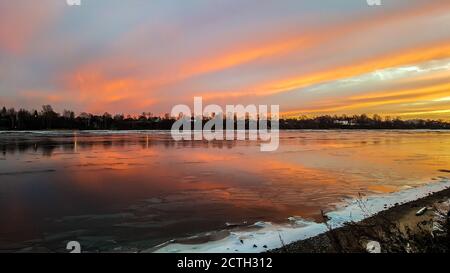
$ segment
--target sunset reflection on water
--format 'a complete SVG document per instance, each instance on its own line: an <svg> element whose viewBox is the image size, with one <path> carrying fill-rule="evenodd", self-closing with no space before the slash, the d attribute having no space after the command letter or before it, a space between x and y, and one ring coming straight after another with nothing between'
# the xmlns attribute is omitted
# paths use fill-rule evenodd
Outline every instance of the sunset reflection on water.
<svg viewBox="0 0 450 273"><path fill-rule="evenodd" d="M83 241L88 249L110 249L125 245L138 248L147 248L173 238L183 237L206 231L224 229L226 223L253 223L257 221L283 222L291 216L320 220L320 210L330 210L345 200L360 195L383 194L421 185L449 175L438 170L450 169L450 133L434 131L281 131L280 148L274 152L260 152L258 143L251 141L230 141L214 142L192 141L174 142L168 132L94 132L1 133L0 141L0 249L20 249L30 245L39 245L57 251L63 249L65 240L76 239Z"/></svg>

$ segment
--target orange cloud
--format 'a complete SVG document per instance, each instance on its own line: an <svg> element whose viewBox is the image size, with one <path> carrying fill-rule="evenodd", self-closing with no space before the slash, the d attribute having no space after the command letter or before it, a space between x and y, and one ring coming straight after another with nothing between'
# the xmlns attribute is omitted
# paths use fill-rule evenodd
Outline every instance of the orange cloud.
<svg viewBox="0 0 450 273"><path fill-rule="evenodd" d="M381 69L390 68L409 64L413 64L426 61L450 57L450 42L443 45L439 45L429 48L417 48L406 53L394 54L371 60L359 64L355 64L338 68L307 76L280 81L268 86L265 90L269 93L277 93L283 91L287 91L322 82L352 77Z"/></svg>
<svg viewBox="0 0 450 273"><path fill-rule="evenodd" d="M346 36L364 31L369 31L374 28L380 27L395 23L443 12L450 7L450 3L441 3L429 3L417 5L409 9L385 14L382 16L375 16L367 18L360 18L331 26L320 27L311 29L306 33L297 33L294 31L286 36L273 39L262 46L255 46L251 47L237 48L230 52L227 52L213 58L205 60L200 60L191 64L189 69L181 74L187 77L205 73L209 73L243 64L262 58L272 58L276 54L281 55L285 55L293 52L297 52L318 46ZM338 74L344 74L343 71L338 71L334 77L323 75L312 75L304 79L289 79L282 82L275 83L271 86L267 87L269 93L279 90L283 90L301 87L308 84L318 82L324 79L341 77ZM401 62L387 61L382 67L386 67L390 64L401 64ZM250 90L259 90L259 87L251 87ZM232 96L237 96L240 94L229 94ZM417 56L417 60L421 59Z"/></svg>
<svg viewBox="0 0 450 273"><path fill-rule="evenodd" d="M205 94L204 98L211 99L225 96L229 97L231 96L235 97L252 95L255 96L264 96L276 94L302 88L314 85L342 79L349 78L382 69L390 68L418 63L432 60L443 59L450 57L450 41L446 43L413 49L406 52L399 52L375 58L358 63L337 67L331 67L326 70L291 78L284 79L266 83L262 83L248 87L241 91L231 92L224 94ZM247 90L257 90L250 92Z"/></svg>
<svg viewBox="0 0 450 273"><path fill-rule="evenodd" d="M138 66L151 71L139 77L145 78L146 86L150 89L163 88L196 76L212 73L246 64L263 59L273 59L295 53L303 52L307 55L307 50L329 43L348 35L403 21L440 12L450 6L448 3L423 3L404 10L395 10L391 12L387 12L381 16L363 17L336 24L310 28L307 32L301 33L296 30L284 31L280 34L273 34L268 37L259 37L253 38L249 41L237 41L235 45L221 52L208 55L206 51L204 57L183 63L166 64L156 69L157 64L149 63L144 60L130 60L129 55L134 52L122 52L116 55L123 57L114 56L103 59L98 59L87 65L88 69L107 71L111 69L134 73ZM245 89L247 90L258 90L255 95L262 95L275 93L305 86L329 79L344 77L348 74L338 71L328 75L320 74L285 80L278 82L268 83L269 86L256 85ZM217 96L233 96L248 95L246 91L237 91L224 94L217 94ZM142 32L138 35L134 34L129 36L141 43ZM164 72L164 67L169 67L169 71ZM126 45L130 47L130 41L126 41ZM349 70L345 66L342 70Z"/></svg>
<svg viewBox="0 0 450 273"><path fill-rule="evenodd" d="M148 107L156 103L156 99L152 98L148 98L148 93L142 93L147 90L145 87L145 82L129 77L115 77L117 78L108 77L97 71L87 71L80 71L67 79L66 86L72 92L76 92L76 94L71 93L75 100L77 100L83 103L87 106L87 110L100 113L106 111L111 111L115 110L113 106L117 106L118 103L122 109L126 109L132 113L137 113L132 109L140 109Z"/></svg>
<svg viewBox="0 0 450 273"><path fill-rule="evenodd" d="M450 8L450 3L429 3L417 5L409 9L385 14L382 16L375 16L367 18L360 18L331 26L319 27L310 29L307 33L300 33L293 31L287 35L278 37L261 44L237 47L229 52L224 52L217 56L208 59L195 61L182 70L182 79L192 76L208 73L244 64L262 58L271 58L275 55L285 55L293 52L297 52L332 41L334 39L341 38L347 35L364 31L368 31L374 28L424 16L429 16L435 13L443 13L445 9ZM287 85L291 84L297 87L296 79L291 79L292 82L278 83L271 88L276 89L284 89L283 84ZM302 80L306 83L320 80L321 76L312 76L308 79Z"/></svg>
<svg viewBox="0 0 450 273"><path fill-rule="evenodd" d="M293 37L281 38L280 40L270 41L262 45L256 45L244 46L230 50L212 58L199 60L191 64L186 65L181 70L180 76L177 80L185 79L193 76L210 73L244 64L261 58L265 58L269 57L272 58L275 56L286 54L295 50L296 51L312 46L314 41L311 37L304 37Z"/></svg>
<svg viewBox="0 0 450 273"><path fill-rule="evenodd" d="M346 98L341 98L337 101L332 101L332 100L320 102L315 106L283 113L286 116L295 116L301 114L325 114L354 111L358 109L362 110L364 112L370 109L376 109L378 110L371 113L380 113L384 112L386 115L393 114L400 115L403 113L398 111L400 106L409 105L416 103L432 103L437 99L447 96L450 92L450 83L443 83L414 89L386 90L360 95L351 96ZM440 113L445 113L445 111L441 111Z"/></svg>
<svg viewBox="0 0 450 273"><path fill-rule="evenodd" d="M428 116L428 118L438 118L442 119L442 117L447 117L443 119L446 120L450 120L450 116L449 118L450 112L450 105L445 106L445 109L431 109L423 111L414 111L416 112L410 111L412 112L397 113L398 116Z"/></svg>

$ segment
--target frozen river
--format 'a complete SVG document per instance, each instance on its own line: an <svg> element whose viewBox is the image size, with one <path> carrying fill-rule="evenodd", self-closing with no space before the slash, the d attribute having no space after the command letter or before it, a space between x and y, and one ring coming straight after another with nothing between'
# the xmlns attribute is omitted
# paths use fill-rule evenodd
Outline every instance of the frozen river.
<svg viewBox="0 0 450 273"><path fill-rule="evenodd" d="M440 131L281 131L279 149L274 152L261 152L259 143L251 141L222 141L210 142L194 141L174 142L168 132L0 132L0 250L19 250L65 251L65 244L71 240L80 241L85 251L134 251L147 249L175 238L184 238L209 231L223 231L196 238L188 243L201 243L226 237L229 229L243 228L256 222L287 223L289 218L319 221L321 210L331 211L347 200L361 196L384 195L421 186L448 178L450 166L450 132Z"/></svg>

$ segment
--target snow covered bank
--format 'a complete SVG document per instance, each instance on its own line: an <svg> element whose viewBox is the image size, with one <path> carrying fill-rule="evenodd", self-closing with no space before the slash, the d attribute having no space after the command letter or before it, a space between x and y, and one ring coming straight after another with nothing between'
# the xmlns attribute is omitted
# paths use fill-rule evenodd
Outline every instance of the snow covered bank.
<svg viewBox="0 0 450 273"><path fill-rule="evenodd" d="M258 222L248 228L231 232L223 239L196 244L179 243L176 241L169 242L147 251L158 252L183 253L256 253L278 248L285 244L287 244L312 237L327 231L327 227L323 224L304 220L298 217L291 217L288 224L280 225L276 225L266 222ZM412 201L440 191L450 187L450 180L442 178L439 182L434 182L421 187L413 188L386 195L381 195L366 197L356 200L352 200L336 210L325 214L330 218L329 223L333 228L337 228L350 221L360 221L372 215L396 205Z"/></svg>

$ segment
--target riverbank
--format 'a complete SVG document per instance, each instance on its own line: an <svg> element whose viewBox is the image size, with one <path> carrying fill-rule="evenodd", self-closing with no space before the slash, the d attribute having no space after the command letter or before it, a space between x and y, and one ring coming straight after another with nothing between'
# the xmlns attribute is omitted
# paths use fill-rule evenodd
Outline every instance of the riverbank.
<svg viewBox="0 0 450 273"><path fill-rule="evenodd" d="M289 222L284 224L278 224L267 222L259 222L246 227L238 227L222 231L220 238L211 239L212 232L201 234L182 240L175 239L151 249L146 250L146 252L175 253L257 253L269 251L282 252L305 252L309 253L332 252L365 252L365 245L369 240L386 241L385 245L396 246L402 244L389 242L395 239L396 223L401 219L407 219L407 213L414 214L424 206L428 208L422 215L433 216L432 208L434 204L449 198L450 180L444 176L438 181L432 182L424 186L410 188L400 191L383 195L360 196L349 200L334 210L322 214L325 221L310 221L298 216L289 217ZM337 233L339 239L331 241L330 236ZM392 249L388 252L404 252L407 250ZM410 240L399 233L404 242ZM356 239L352 238L358 233L362 233ZM202 242L197 242L201 238L207 238ZM386 238L382 238L384 233L389 234ZM379 220L379 222L369 222L373 219ZM430 243L424 243L423 246L430 246ZM405 209L410 206L409 212ZM388 213L389 217L385 217Z"/></svg>
<svg viewBox="0 0 450 273"><path fill-rule="evenodd" d="M384 253L413 253L436 252L448 252L450 248L450 223L449 219L450 207L450 188L434 193L422 198L402 204L398 204L361 221L357 222L350 222L341 227L334 229L328 224L328 231L314 237L292 243L271 251L277 253L338 253L361 252L375 252L379 250ZM364 204L360 204L363 210ZM326 221L327 216L323 216Z"/></svg>

